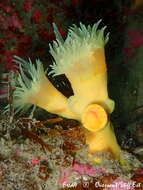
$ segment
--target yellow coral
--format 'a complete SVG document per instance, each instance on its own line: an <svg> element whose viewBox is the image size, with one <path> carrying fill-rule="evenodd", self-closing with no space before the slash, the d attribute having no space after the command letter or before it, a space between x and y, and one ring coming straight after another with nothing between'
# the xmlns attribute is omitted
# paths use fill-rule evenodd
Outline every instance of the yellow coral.
<svg viewBox="0 0 143 190"><path fill-rule="evenodd" d="M14 93L14 98L15 108L22 109L27 107L32 104L36 105L50 112L69 118L79 120L85 128L86 143L89 145L89 152L102 152L107 151L112 153L115 158L120 160L120 148L118 144L108 115L114 110L114 101L108 97L107 82L107 69L106 65L104 47L108 40L108 33L104 38L104 31L106 27L99 29L98 28L100 21L92 26L86 26L82 24L78 27L74 25L69 29L67 37L65 41L62 38L55 24L54 27L56 36L56 39L50 47L50 52L54 59L54 63L51 65L52 71L48 74L58 75L65 74L69 80L73 89L74 95L69 98L68 99L57 90L46 77L42 64L39 60L36 61L36 65L34 65L30 62L28 63L20 58L19 57L15 57L16 62L21 65L20 70L21 72L18 77L18 81L16 85L16 89ZM30 78L27 77L23 70L29 74Z"/></svg>

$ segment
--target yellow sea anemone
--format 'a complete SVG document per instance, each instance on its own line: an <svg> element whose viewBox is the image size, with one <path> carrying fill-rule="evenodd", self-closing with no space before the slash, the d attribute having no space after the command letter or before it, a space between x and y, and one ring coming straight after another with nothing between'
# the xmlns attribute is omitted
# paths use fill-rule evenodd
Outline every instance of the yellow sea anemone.
<svg viewBox="0 0 143 190"><path fill-rule="evenodd" d="M69 98L69 104L71 109L81 118L82 113L86 106L92 103L97 102L102 105L111 113L114 107L114 102L108 98L107 83L107 70L105 60L104 47L107 42L109 37L109 32L104 38L104 33L105 27L99 30L98 27L101 21L101 20L94 24L93 27L90 26L87 27L81 23L79 28L74 24L69 30L66 40L62 41L58 34L57 39L53 42L53 46L50 45L50 51L55 61L51 66L53 70L49 74L53 73L54 75L65 74L69 80L72 86L75 95Z"/></svg>
<svg viewBox="0 0 143 190"><path fill-rule="evenodd" d="M64 117L77 119L75 118L77 118L75 114L68 108L67 98L54 87L47 77L42 64L40 60L36 60L36 64L32 64L31 60L27 61L24 60L19 57L15 56L15 62L20 65L20 71L18 75L17 80L15 80L14 102L14 105L16 112L21 111L28 109L31 105L35 105L46 110L51 113L58 114Z"/></svg>
<svg viewBox="0 0 143 190"><path fill-rule="evenodd" d="M50 52L54 59L54 63L51 65L52 71L48 74L58 75L65 74L71 84L74 94L71 98L67 98L56 89L48 79L45 74L41 61L36 59L36 64L32 64L30 60L28 62L16 56L14 61L20 65L20 70L16 84L16 88L14 94L14 105L17 110L23 110L33 104L42 108L49 112L57 114L67 118L76 119L81 122L85 130L86 143L89 145L89 152L111 152L115 159L120 160L120 148L117 142L109 117L114 108L114 101L109 98L107 87L107 70L105 58L104 46L108 42L109 34L104 37L104 33L105 27L98 29L101 20L92 26L86 26L81 23L79 27L75 25L69 28L67 38L63 40L55 24L54 28L56 39L50 47ZM97 161L97 159L93 157L93 160Z"/></svg>

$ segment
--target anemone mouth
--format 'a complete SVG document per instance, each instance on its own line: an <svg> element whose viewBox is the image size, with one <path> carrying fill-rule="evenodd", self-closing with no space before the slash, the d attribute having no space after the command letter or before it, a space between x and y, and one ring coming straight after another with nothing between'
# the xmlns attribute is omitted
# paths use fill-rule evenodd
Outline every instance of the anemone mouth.
<svg viewBox="0 0 143 190"><path fill-rule="evenodd" d="M93 54L94 51L99 48L103 48L108 41L109 37L109 32L104 38L104 30L107 28L105 27L98 29L99 23L100 25L101 20L100 20L92 26L88 25L87 27L83 24L81 22L79 27L75 25L69 28L67 37L65 41L64 41L60 35L56 26L54 24L56 39L57 40L53 42L52 46L50 43L50 52L54 59L54 64L49 66L53 69L52 70L49 74L57 75L64 74L70 71L71 66L76 66L75 64L84 57L87 57Z"/></svg>
<svg viewBox="0 0 143 190"><path fill-rule="evenodd" d="M23 59L17 56L14 56L14 62L19 65L19 70L12 79L13 89L14 87L13 100L13 104L15 112L15 114L19 112L23 112L22 113L29 109L33 104L29 102L29 98L33 95L37 93L40 87L41 81L44 76L45 76L45 72L42 64L40 60L38 59L35 64L32 64L31 60L26 61ZM4 113L8 111L9 107L9 105L7 105L5 109Z"/></svg>

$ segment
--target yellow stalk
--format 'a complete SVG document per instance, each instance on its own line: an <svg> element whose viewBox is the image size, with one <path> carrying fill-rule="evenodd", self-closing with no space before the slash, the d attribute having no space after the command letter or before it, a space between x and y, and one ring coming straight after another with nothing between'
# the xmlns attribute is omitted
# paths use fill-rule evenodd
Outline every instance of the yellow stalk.
<svg viewBox="0 0 143 190"><path fill-rule="evenodd" d="M104 128L98 131L94 132L90 131L85 129L86 141L86 142L89 146L89 153L104 152L110 152L114 159L120 160L121 162L121 149L117 142L113 128L111 123L109 121ZM98 159L99 158L93 157L93 160L96 162Z"/></svg>

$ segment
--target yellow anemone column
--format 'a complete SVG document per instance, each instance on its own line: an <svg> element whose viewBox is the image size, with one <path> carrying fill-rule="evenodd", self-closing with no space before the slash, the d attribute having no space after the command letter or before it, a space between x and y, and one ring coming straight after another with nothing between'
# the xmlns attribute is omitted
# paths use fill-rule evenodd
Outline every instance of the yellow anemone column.
<svg viewBox="0 0 143 190"><path fill-rule="evenodd" d="M68 98L69 109L76 115L78 119L83 125L85 129L86 142L89 146L89 153L104 152L111 152L115 158L120 160L120 148L118 144L115 136L114 131L111 126L108 116L114 109L114 101L110 99L108 95L107 80L107 68L106 64L104 48L108 40L109 34L104 35L104 31L106 27L98 29L101 20L91 26L86 26L80 22L79 28L75 25L69 28L67 37L64 41L55 27L56 39L50 47L50 52L54 59L54 64L51 65L52 69L53 70L49 73L53 73L55 77L56 75L65 74L71 84L72 90L73 88L74 95ZM93 160L97 161L94 156Z"/></svg>

